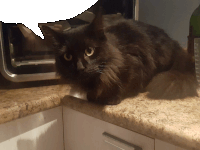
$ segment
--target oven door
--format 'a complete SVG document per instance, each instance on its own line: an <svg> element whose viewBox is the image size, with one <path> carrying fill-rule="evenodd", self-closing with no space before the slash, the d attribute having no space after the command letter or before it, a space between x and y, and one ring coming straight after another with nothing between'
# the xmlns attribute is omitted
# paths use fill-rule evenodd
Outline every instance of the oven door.
<svg viewBox="0 0 200 150"><path fill-rule="evenodd" d="M14 82L36 81L41 80L47 80L56 79L60 78L56 75L55 68L55 61L53 53L49 48L44 46L41 50L37 51L26 49L24 43L24 38L22 34L16 24L7 24L0 22L0 71L3 76L7 79ZM137 11L136 6L138 0L117 0L117 4L115 1L108 2L103 0L103 7L107 15L110 14L120 13L126 18L133 19L137 20ZM75 18L63 21L59 21L48 25L52 26L55 24L60 24L64 27L62 31L84 24L88 23L92 21L94 17L93 10L93 6L91 8L76 17ZM115 4L117 6L112 9L111 6ZM31 47L33 46L28 46Z"/></svg>
<svg viewBox="0 0 200 150"><path fill-rule="evenodd" d="M35 42L34 45L28 45L26 39L23 35L19 28L16 24L7 24L0 21L0 71L3 76L7 79L14 82L23 82L30 81L49 80L56 79L60 78L56 75L55 68L55 62L54 53L47 45L43 44L43 40L40 39L40 43ZM69 20L60 21L52 23L44 23L52 28L56 24L62 25L63 32L68 29L76 27L80 25L89 23L94 17L94 14L86 11L77 17ZM37 45L42 45L42 49ZM39 26L44 24L42 23Z"/></svg>

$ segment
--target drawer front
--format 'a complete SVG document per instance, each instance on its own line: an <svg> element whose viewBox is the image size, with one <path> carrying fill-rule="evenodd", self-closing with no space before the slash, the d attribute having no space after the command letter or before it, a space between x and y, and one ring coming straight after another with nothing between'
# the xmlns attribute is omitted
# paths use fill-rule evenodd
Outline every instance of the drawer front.
<svg viewBox="0 0 200 150"><path fill-rule="evenodd" d="M102 135L104 136L104 139L103 139L106 144L107 144L106 147L107 149L116 150L120 150L118 149L125 150L142 150L142 148L138 146L128 142L124 140L110 134L106 132L105 131Z"/></svg>
<svg viewBox="0 0 200 150"><path fill-rule="evenodd" d="M64 134L65 148L67 150L154 150L154 139L145 136L120 127L100 120L89 116L66 107L63 107L64 130Z"/></svg>
<svg viewBox="0 0 200 150"><path fill-rule="evenodd" d="M64 150L63 141L63 134L62 113L62 106L58 107L47 110L34 114L18 119L0 125L0 150Z"/></svg>

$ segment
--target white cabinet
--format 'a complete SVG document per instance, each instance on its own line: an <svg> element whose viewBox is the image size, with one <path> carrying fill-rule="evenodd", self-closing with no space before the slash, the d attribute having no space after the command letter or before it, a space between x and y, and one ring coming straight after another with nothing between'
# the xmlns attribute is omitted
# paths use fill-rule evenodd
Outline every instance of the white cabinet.
<svg viewBox="0 0 200 150"><path fill-rule="evenodd" d="M100 120L89 116L69 108L60 106L60 107L55 108L48 110L35 114L0 125L0 150L65 150L130 150L186 150L171 144L162 141L157 139L153 139L145 136L120 127Z"/></svg>
<svg viewBox="0 0 200 150"><path fill-rule="evenodd" d="M139 150L141 148L144 150L154 150L154 139L150 138L134 132L128 130L109 123L100 120L89 116L79 112L73 110L63 106L64 133L64 136L65 150L119 150L123 148L127 150L133 150L135 149L133 147L135 146L139 146L135 150Z"/></svg>
<svg viewBox="0 0 200 150"><path fill-rule="evenodd" d="M35 114L19 119L3 124L0 125L0 150L64 150L63 139L63 135L62 114L62 107L59 107L48 110Z"/></svg>
<svg viewBox="0 0 200 150"><path fill-rule="evenodd" d="M168 143L157 139L155 139L155 150L187 150L185 149L184 149L174 145Z"/></svg>

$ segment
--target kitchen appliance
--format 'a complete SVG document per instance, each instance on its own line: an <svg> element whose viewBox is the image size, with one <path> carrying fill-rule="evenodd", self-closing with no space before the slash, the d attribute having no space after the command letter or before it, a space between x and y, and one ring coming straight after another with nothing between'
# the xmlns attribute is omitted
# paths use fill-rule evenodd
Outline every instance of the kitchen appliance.
<svg viewBox="0 0 200 150"><path fill-rule="evenodd" d="M0 71L3 76L8 80L15 82L35 81L40 80L44 80L59 79L55 72L55 61L53 51L49 47L45 45L38 51L33 51L37 44L37 40L33 45L24 45L27 39L24 37L17 24L11 23L7 24L7 23L0 22ZM55 24L56 25L62 25L62 30L67 30L73 27L75 27L81 24L90 23L88 22L94 18L94 14L86 11L81 15L75 18L68 20L60 21L52 23L47 23L45 24L53 28ZM46 23L38 25L43 25Z"/></svg>
<svg viewBox="0 0 200 150"><path fill-rule="evenodd" d="M0 73L8 80L15 82L22 82L31 81L46 80L59 79L55 72L55 61L54 57L53 52L49 47L44 45L39 51L31 50L34 46L37 47L37 42L33 45L28 45L28 46L24 44L26 40L18 25L13 23L6 23L0 22ZM119 12L126 18L132 18L138 20L138 0L112 0L108 1L106 0L102 0L103 4L102 6L106 14L114 14ZM62 30L64 31L78 26L84 24L91 22L94 17L93 12L95 5L83 13L74 18L67 20L59 21L52 23L47 23L45 24L53 28L55 24L56 25L62 25ZM114 7L106 7L110 5ZM38 26L43 25L42 23Z"/></svg>

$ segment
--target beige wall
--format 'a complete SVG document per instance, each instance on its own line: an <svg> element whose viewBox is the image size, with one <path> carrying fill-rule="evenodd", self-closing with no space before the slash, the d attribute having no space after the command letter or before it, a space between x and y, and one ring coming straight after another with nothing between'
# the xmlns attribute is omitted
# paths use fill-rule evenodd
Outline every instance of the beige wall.
<svg viewBox="0 0 200 150"><path fill-rule="evenodd" d="M139 0L139 20L143 22L157 26L164 29L170 36L171 37L179 42L183 47L187 47L187 37L189 33L189 23L190 17L193 11L197 8L200 3L200 0Z"/></svg>

